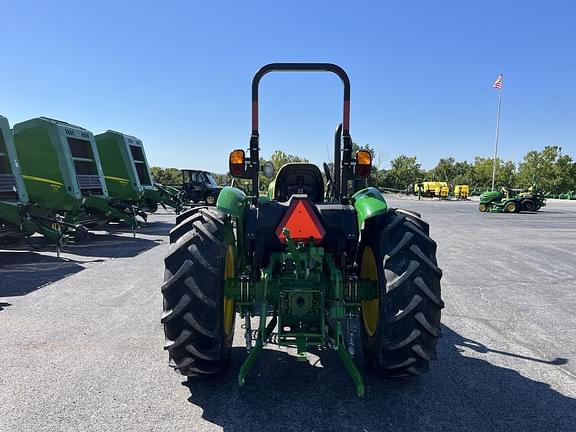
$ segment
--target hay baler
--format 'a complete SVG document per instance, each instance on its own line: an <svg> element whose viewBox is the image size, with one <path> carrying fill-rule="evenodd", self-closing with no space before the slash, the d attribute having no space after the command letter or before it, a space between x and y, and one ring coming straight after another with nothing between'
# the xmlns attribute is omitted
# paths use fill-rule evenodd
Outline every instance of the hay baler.
<svg viewBox="0 0 576 432"><path fill-rule="evenodd" d="M16 124L13 129L14 140L24 180L30 201L36 204L38 211L45 214L62 216L65 222L71 226L94 227L112 220L122 220L134 228L139 224L133 214L122 209L114 207L109 199L93 135L86 129L58 120L41 117Z"/></svg>
<svg viewBox="0 0 576 432"><path fill-rule="evenodd" d="M146 219L146 212L155 212L159 205L173 207L178 214L182 209L184 205L181 194L154 182L150 171L143 144L139 138L116 131L109 130L94 137L99 151L105 180L111 197L117 205L129 208L135 207L140 215Z"/></svg>
<svg viewBox="0 0 576 432"><path fill-rule="evenodd" d="M40 215L38 211L34 211L33 206L29 201L17 158L11 131L6 117L0 116L0 243L12 243L37 232L43 234L49 241L58 242L61 236L58 227L58 220Z"/></svg>

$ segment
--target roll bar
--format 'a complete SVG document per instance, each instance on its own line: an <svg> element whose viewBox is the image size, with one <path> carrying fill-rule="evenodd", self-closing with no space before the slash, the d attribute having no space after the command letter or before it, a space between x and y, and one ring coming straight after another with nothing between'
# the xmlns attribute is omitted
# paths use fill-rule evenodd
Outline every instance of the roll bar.
<svg viewBox="0 0 576 432"><path fill-rule="evenodd" d="M248 169L251 174L252 184L252 194L256 204L259 191L258 177L259 173L259 84L263 76L271 72L285 71L294 72L332 72L340 78L344 86L343 103L343 119L342 124L337 131L337 137L335 144L334 167L335 177L338 181L336 195L339 200L346 196L348 191L348 180L353 178L352 155L352 142L349 131L350 115L350 83L348 75L340 66L329 63L272 63L264 66L257 71L252 82L252 131L250 139ZM342 145L340 145L340 135L342 139Z"/></svg>

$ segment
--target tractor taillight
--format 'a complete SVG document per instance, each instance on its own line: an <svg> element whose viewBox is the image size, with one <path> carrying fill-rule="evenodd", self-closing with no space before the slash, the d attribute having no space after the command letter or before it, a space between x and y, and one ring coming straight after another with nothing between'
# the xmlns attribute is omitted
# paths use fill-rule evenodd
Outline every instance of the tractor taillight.
<svg viewBox="0 0 576 432"><path fill-rule="evenodd" d="M294 241L301 242L307 242L312 239L316 245L320 244L325 234L325 231L310 202L305 198L293 197L289 208L276 230L276 234L282 243L286 243L286 237L283 232L284 227L288 229L291 237Z"/></svg>
<svg viewBox="0 0 576 432"><path fill-rule="evenodd" d="M229 156L229 166L230 174L234 177L242 177L245 173L245 154L244 150L238 149L232 151Z"/></svg>
<svg viewBox="0 0 576 432"><path fill-rule="evenodd" d="M359 150L356 154L356 162L355 173L357 177L367 177L370 175L372 166L372 155L370 151L364 150Z"/></svg>

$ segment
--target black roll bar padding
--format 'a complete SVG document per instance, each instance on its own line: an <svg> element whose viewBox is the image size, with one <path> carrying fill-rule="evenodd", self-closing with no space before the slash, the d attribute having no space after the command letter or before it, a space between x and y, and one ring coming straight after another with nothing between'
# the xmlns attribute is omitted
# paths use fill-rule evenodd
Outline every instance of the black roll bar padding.
<svg viewBox="0 0 576 432"><path fill-rule="evenodd" d="M297 72L320 71L331 72L337 75L341 79L344 86L343 105L343 115L342 130L343 142L342 177L341 175L342 186L339 190L339 198L343 197L347 192L347 180L350 178L352 143L349 131L350 115L350 81L348 76L344 70L338 65L330 63L272 63L264 66L257 71L253 78L252 85L252 130L249 149L250 159L248 163L248 167L252 175L252 189L254 204L256 204L259 191L258 183L259 169L259 162L258 99L259 83L263 76L274 71L292 71ZM335 177L340 177L340 170L335 167Z"/></svg>
<svg viewBox="0 0 576 432"><path fill-rule="evenodd" d="M334 156L333 179L333 198L340 200L340 192L341 170L341 164L342 142L341 138L342 134L342 124L340 123L336 129L334 139Z"/></svg>
<svg viewBox="0 0 576 432"><path fill-rule="evenodd" d="M348 181L354 179L354 172L352 150L352 140L350 135L343 135L341 171L340 198L341 200L345 198L348 194Z"/></svg>

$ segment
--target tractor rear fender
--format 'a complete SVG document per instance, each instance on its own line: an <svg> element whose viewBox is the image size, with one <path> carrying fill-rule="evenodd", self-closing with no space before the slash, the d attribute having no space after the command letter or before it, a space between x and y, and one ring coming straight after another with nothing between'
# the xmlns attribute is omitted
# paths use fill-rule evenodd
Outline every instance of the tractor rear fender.
<svg viewBox="0 0 576 432"><path fill-rule="evenodd" d="M366 220L373 217L387 212L388 208L386 201L382 193L376 187L368 187L357 192L351 197L352 203L356 212L359 230L363 229Z"/></svg>
<svg viewBox="0 0 576 432"><path fill-rule="evenodd" d="M219 194L216 205L218 210L224 213L243 220L246 211L247 197L245 193L241 190L230 186L225 186Z"/></svg>

